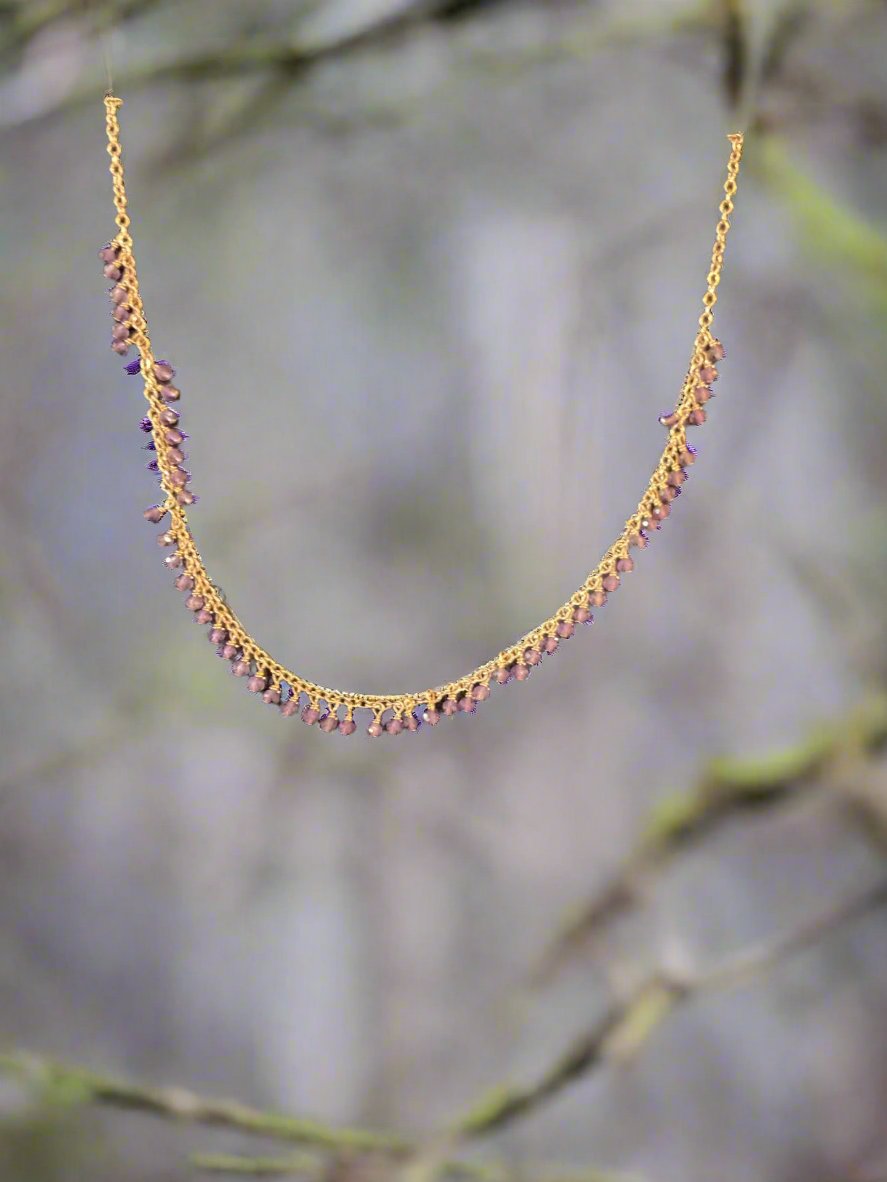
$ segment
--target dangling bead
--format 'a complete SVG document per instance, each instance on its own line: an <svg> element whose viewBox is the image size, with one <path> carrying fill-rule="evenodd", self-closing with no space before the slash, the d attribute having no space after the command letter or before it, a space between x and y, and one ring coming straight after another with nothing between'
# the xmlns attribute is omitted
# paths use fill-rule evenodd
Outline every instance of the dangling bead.
<svg viewBox="0 0 887 1182"><path fill-rule="evenodd" d="M546 636L543 642L543 650L545 654L550 655L554 654L557 650L559 646L559 641L557 637L553 636Z"/></svg>
<svg viewBox="0 0 887 1182"><path fill-rule="evenodd" d="M440 719L440 713L434 706L430 705L423 711L422 717L423 721L432 727L437 725Z"/></svg>
<svg viewBox="0 0 887 1182"><path fill-rule="evenodd" d="M663 427L670 428L674 426L679 422L680 418L679 414L675 411L660 416L658 421Z"/></svg>
<svg viewBox="0 0 887 1182"><path fill-rule="evenodd" d="M141 362L140 358L136 358L133 362L128 363L124 368L126 373L130 376L135 376L140 372L141 366Z"/></svg>
<svg viewBox="0 0 887 1182"><path fill-rule="evenodd" d="M718 373L716 368L709 365L705 365L700 368L698 372L699 379L702 384L709 385L718 379Z"/></svg>
<svg viewBox="0 0 887 1182"><path fill-rule="evenodd" d="M334 712L330 712L323 717L319 724L319 729L327 734L335 732L340 726L338 718Z"/></svg>
<svg viewBox="0 0 887 1182"><path fill-rule="evenodd" d="M233 664L232 668L232 672L235 677L249 677L252 673L250 660L242 657Z"/></svg>
<svg viewBox="0 0 887 1182"><path fill-rule="evenodd" d="M379 737L384 733L384 729L382 725L378 720L374 720L367 728L367 734L373 737Z"/></svg>
<svg viewBox="0 0 887 1182"><path fill-rule="evenodd" d="M634 560L627 556L617 560L616 567L617 572L623 573L627 573L634 570Z"/></svg>
<svg viewBox="0 0 887 1182"><path fill-rule="evenodd" d="M607 599L607 594L604 588L605 580L602 580L602 589L596 589L591 592L588 597L588 601L591 606L595 608L599 608L605 606Z"/></svg>
<svg viewBox="0 0 887 1182"><path fill-rule="evenodd" d="M513 668L513 675L517 681L524 681L530 676L530 668L525 664L518 662Z"/></svg>
<svg viewBox="0 0 887 1182"><path fill-rule="evenodd" d="M164 562L167 567L171 569L177 568L183 565L183 556L177 552L165 556Z"/></svg>
<svg viewBox="0 0 887 1182"><path fill-rule="evenodd" d="M614 573L609 573L602 578L602 588L608 593L615 591L620 586L620 578L618 574Z"/></svg>
<svg viewBox="0 0 887 1182"><path fill-rule="evenodd" d="M707 416L705 411L702 407L698 407L691 411L687 418L688 425L695 426L700 426L704 424Z"/></svg>
<svg viewBox="0 0 887 1182"><path fill-rule="evenodd" d="M534 648L531 647L524 650L523 655L523 662L529 666L533 666L537 665L541 662L542 656L541 652Z"/></svg>
<svg viewBox="0 0 887 1182"><path fill-rule="evenodd" d="M449 717L454 715L458 712L459 706L457 700L451 697L447 697L441 704L441 713Z"/></svg>
<svg viewBox="0 0 887 1182"><path fill-rule="evenodd" d="M205 601L202 596L192 592L185 601L185 605L190 611L195 612L204 607Z"/></svg>
<svg viewBox="0 0 887 1182"><path fill-rule="evenodd" d="M146 509L143 514L144 519L153 524L158 524L169 511L164 507L157 504Z"/></svg>
<svg viewBox="0 0 887 1182"><path fill-rule="evenodd" d="M175 375L175 369L165 360L155 361L154 368L154 373L159 383L169 383Z"/></svg>
<svg viewBox="0 0 887 1182"><path fill-rule="evenodd" d="M403 728L403 720L399 717L392 717L385 725L385 730L392 735L396 735L402 732Z"/></svg>
<svg viewBox="0 0 887 1182"><path fill-rule="evenodd" d="M168 427L174 427L178 424L180 417L180 413L172 407L165 407L160 413L160 419L163 424Z"/></svg>
<svg viewBox="0 0 887 1182"><path fill-rule="evenodd" d="M119 248L111 243L107 243L98 253L100 259L105 263L113 263L118 256Z"/></svg>
<svg viewBox="0 0 887 1182"><path fill-rule="evenodd" d="M290 717L296 714L299 709L299 694L291 693L287 700L280 704L280 714L284 717Z"/></svg>
<svg viewBox="0 0 887 1182"><path fill-rule="evenodd" d="M190 590L194 588L194 579L190 574L182 573L176 579L174 584L177 589L181 591Z"/></svg>
<svg viewBox="0 0 887 1182"><path fill-rule="evenodd" d="M713 392L709 386L701 385L696 387L694 394L696 400L700 405L705 403L712 397Z"/></svg>
<svg viewBox="0 0 887 1182"><path fill-rule="evenodd" d="M263 693L267 686L267 681L265 677L255 674L248 679L247 688L251 693Z"/></svg>
<svg viewBox="0 0 887 1182"><path fill-rule="evenodd" d="M714 339L708 349L707 352L711 360L715 362L723 360L726 356L726 351L722 343L718 340Z"/></svg>
<svg viewBox="0 0 887 1182"><path fill-rule="evenodd" d="M301 713L301 719L308 725L313 725L320 719L321 714L319 709L310 704L305 706Z"/></svg>
<svg viewBox="0 0 887 1182"><path fill-rule="evenodd" d="M339 733L347 736L353 734L356 729L356 724L352 718L344 718L339 724Z"/></svg>
<svg viewBox="0 0 887 1182"><path fill-rule="evenodd" d="M470 689L471 697L476 701L483 701L490 697L490 689L488 685L481 683L477 683Z"/></svg>
<svg viewBox="0 0 887 1182"><path fill-rule="evenodd" d="M206 608L201 608L195 615L195 622L201 625L210 625L214 623L214 618L213 613Z"/></svg>
<svg viewBox="0 0 887 1182"><path fill-rule="evenodd" d="M169 385L161 385L159 388L160 395L163 400L167 402L175 402L179 400L181 396L181 391L176 387Z"/></svg>
<svg viewBox="0 0 887 1182"><path fill-rule="evenodd" d="M272 686L266 689L262 694L263 702L270 705L279 705L281 698L280 689Z"/></svg>
<svg viewBox="0 0 887 1182"><path fill-rule="evenodd" d="M215 627L210 630L208 637L209 641L215 646L224 645L228 638L228 633L226 629L219 627Z"/></svg>
<svg viewBox="0 0 887 1182"><path fill-rule="evenodd" d="M471 714L475 712L477 708L477 703L469 694L459 699L458 706L460 712Z"/></svg>

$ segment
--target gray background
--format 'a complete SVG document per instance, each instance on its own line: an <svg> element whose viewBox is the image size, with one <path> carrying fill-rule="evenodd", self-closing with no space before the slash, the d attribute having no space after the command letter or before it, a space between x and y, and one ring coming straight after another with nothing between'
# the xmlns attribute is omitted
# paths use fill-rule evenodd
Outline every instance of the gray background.
<svg viewBox="0 0 887 1182"><path fill-rule="evenodd" d="M101 49L82 13L31 28L39 5L6 5L2 83L0 589L4 627L0 793L0 1044L329 1119L425 1131L447 1121L496 1080L532 1078L602 1003L608 975L582 955L546 990L522 991L528 969L564 915L618 864L654 804L691 781L708 758L788 746L881 688L884 664L885 416L880 335L886 309L884 5L804 3L744 7L747 87L742 110L727 111L723 8L681 3L481 3L446 21L417 4L415 24L379 25L400 3L191 2L142 6L111 38L141 284L156 352L177 365L198 505L190 517L206 563L246 624L275 656L322 683L375 692L437 684L488 658L569 596L635 506L662 445L657 416L675 400L693 340L732 128L752 121L715 324L729 351L691 482L665 529L597 621L524 685L496 692L477 715L395 740L326 737L257 704L225 671L181 607L141 511L155 492L139 433L140 389L108 351L105 289L95 251L114 231L100 95ZM581 1080L494 1143L507 1157L628 1171L655 1182L885 1178L887 948L883 913L851 925L746 989L703 997L663 1025L637 1060ZM733 824L681 860L612 953L621 972L673 958L699 965L800 923L877 876L878 852L831 807L827 793ZM0 1080L0 1166L15 1180L186 1178L185 1148L243 1144L111 1114L56 1124ZM322 51L303 74L217 65L252 44ZM760 78L774 31L786 30L786 56ZM366 45L337 53L339 38L368 27ZM137 76L170 61L186 64L151 81Z"/></svg>

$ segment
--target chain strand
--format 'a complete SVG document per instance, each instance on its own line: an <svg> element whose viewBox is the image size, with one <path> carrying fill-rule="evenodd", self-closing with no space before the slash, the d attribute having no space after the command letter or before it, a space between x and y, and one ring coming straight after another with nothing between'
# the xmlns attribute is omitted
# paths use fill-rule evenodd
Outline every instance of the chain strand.
<svg viewBox="0 0 887 1182"><path fill-rule="evenodd" d="M169 528L195 589L214 618L215 626L226 629L230 640L274 689L287 684L293 693L304 693L315 709L325 702L331 712L343 708L343 718L351 718L355 708L371 709L377 722L388 711L401 718L420 706L431 706L488 684L497 671L520 660L525 649L538 647L547 637L556 636L558 625L571 619L575 608L586 605L590 594L601 591L604 578L616 572L616 563L628 557L632 537L649 525L652 510L659 505L670 474L682 468L681 456L687 450L686 419L695 406L697 375L714 340L711 329L743 146L742 134L730 134L731 149L709 272L690 363L675 409L676 422L670 429L665 447L635 512L628 518L622 531L574 594L551 616L487 662L458 679L417 693L364 694L325 687L304 678L274 660L247 631L209 577L191 532L184 507L177 500L171 477L174 466L160 417L164 408L155 371L155 362L138 283L125 187L118 112L123 100L110 94L105 97L107 137L118 232L114 239L131 310L131 342L138 350L166 509L171 517Z"/></svg>

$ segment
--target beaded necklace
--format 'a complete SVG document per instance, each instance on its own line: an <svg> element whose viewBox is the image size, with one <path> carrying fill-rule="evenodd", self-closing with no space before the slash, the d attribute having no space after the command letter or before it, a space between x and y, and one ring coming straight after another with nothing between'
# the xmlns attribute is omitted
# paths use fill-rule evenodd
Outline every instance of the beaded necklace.
<svg viewBox="0 0 887 1182"><path fill-rule="evenodd" d="M357 728L355 709L373 712L366 732L373 737L418 730L423 722L435 727L442 717L474 712L490 695L492 685L524 680L583 624L592 623L592 609L601 608L635 564L631 551L644 549L669 516L695 459L695 450L687 439L687 428L702 426L724 347L710 332L743 146L741 133L729 134L731 149L705 294L689 368L674 409L659 420L668 433L664 449L641 500L616 539L575 593L550 617L485 663L456 680L416 693L366 694L327 688L306 679L275 661L246 630L206 571L189 526L186 510L198 500L191 490L179 410L180 390L172 383L176 373L168 361L154 358L138 282L124 180L118 114L122 100L110 93L104 98L109 155L118 233L100 252L105 278L112 282L112 350L124 356L133 345L139 357L125 367L130 375L141 375L149 412L141 421L141 429L151 437L146 447L155 454L147 467L158 474L163 500L145 510L144 518L153 523L168 522L156 541L168 551L164 565L178 572L175 581L196 621L208 629L208 639L235 676L244 679L247 689L286 716L295 716L327 733L352 734Z"/></svg>

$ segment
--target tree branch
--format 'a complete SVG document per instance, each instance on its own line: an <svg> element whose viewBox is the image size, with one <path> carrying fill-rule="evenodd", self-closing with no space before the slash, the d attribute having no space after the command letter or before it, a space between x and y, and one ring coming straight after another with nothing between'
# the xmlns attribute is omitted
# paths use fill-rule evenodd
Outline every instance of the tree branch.
<svg viewBox="0 0 887 1182"><path fill-rule="evenodd" d="M411 1147L408 1141L391 1133L335 1126L278 1113L260 1111L235 1102L204 1098L181 1088L147 1088L71 1065L51 1061L24 1053L0 1054L0 1071L13 1075L34 1088L81 1103L133 1110L188 1123L221 1127L330 1151L384 1153L397 1156L408 1153Z"/></svg>
<svg viewBox="0 0 887 1182"><path fill-rule="evenodd" d="M688 791L665 799L654 811L637 845L601 888L566 921L530 972L530 983L536 987L551 979L576 949L640 904L653 878L661 873L675 856L711 835L735 816L792 798L822 783L848 754L874 754L887 743L887 697L875 696L850 715L832 725L815 727L800 743L763 757L737 760L721 758L712 762Z"/></svg>
<svg viewBox="0 0 887 1182"><path fill-rule="evenodd" d="M776 967L785 960L821 942L839 928L887 904L887 880L882 880L858 895L772 942L744 951L711 968L689 973L662 968L623 999L614 1001L590 1029L580 1036L530 1085L499 1088L485 1096L452 1126L459 1138L473 1138L501 1130L563 1090L568 1085L613 1059L623 1059L636 1053L661 1022L679 1006L704 994L740 986Z"/></svg>

